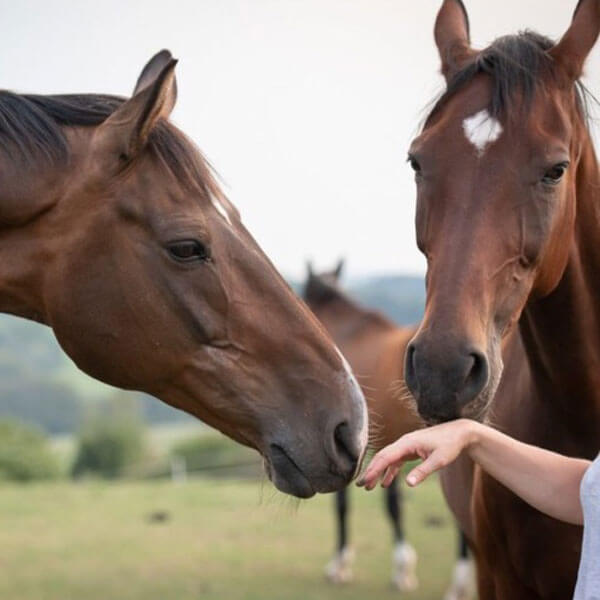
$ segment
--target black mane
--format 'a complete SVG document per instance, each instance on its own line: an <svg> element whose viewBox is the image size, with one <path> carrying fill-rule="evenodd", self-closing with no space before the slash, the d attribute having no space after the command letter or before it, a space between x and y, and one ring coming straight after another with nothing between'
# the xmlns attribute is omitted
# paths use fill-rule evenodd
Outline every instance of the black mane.
<svg viewBox="0 0 600 600"><path fill-rule="evenodd" d="M98 94L35 95L31 94L18 94L0 89L0 150L11 156L16 151L21 159L31 163L42 160L60 164L68 161L69 145L61 127L73 126L91 127L100 125L126 100L122 97ZM152 130L146 148L156 155L180 181L195 184L214 191L216 187L211 171L211 167L184 134L167 121L159 121Z"/></svg>
<svg viewBox="0 0 600 600"><path fill-rule="evenodd" d="M515 109L516 101L520 102L519 107L526 110L536 93L543 89L549 78L553 77L553 60L547 51L555 45L552 40L533 31L525 31L515 35L509 35L498 38L487 48L479 53L475 58L455 74L448 84L444 93L436 102L426 119L426 123L460 90L473 80L478 74L486 74L491 78L492 86L491 100L488 109L491 115L496 118ZM582 83L578 81L575 86L578 103L583 117L587 119L590 102L596 100Z"/></svg>

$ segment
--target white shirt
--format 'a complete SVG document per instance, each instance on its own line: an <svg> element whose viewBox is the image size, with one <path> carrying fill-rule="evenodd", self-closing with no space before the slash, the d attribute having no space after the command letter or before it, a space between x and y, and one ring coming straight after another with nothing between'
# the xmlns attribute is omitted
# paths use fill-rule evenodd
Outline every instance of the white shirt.
<svg viewBox="0 0 600 600"><path fill-rule="evenodd" d="M600 600L600 454L586 472L581 482L580 493L584 519L584 532L581 558L574 600Z"/></svg>

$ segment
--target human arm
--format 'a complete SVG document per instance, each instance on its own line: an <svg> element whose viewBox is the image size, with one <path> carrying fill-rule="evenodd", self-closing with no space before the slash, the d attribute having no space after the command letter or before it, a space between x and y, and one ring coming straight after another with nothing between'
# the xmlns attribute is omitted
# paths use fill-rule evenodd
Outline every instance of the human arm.
<svg viewBox="0 0 600 600"><path fill-rule="evenodd" d="M412 486L417 485L434 472L452 463L464 452L486 472L536 509L557 519L576 524L582 524L583 518L579 490L582 477L591 463L587 460L571 458L520 442L494 429L466 419L456 421L417 431L404 436L375 455L360 481L368 490L373 489L381 477L383 487L389 486L405 462L419 457L423 461L408 474L407 483Z"/></svg>

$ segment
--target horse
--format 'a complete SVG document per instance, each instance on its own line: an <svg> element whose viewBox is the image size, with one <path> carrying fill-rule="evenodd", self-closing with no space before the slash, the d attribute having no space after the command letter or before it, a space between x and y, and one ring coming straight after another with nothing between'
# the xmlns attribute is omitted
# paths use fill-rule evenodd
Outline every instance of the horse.
<svg viewBox="0 0 600 600"><path fill-rule="evenodd" d="M580 80L584 63L600 32L600 1L579 0L570 27L557 43L531 31L501 37L482 51L471 48L467 10L460 0L443 0L435 25L435 38L447 87L431 110L408 152L417 187L416 222L417 245L427 260L425 315L406 353L405 380L423 419L432 424L463 417L483 420L519 440L571 456L593 459L600 448L600 174L587 120L590 97ZM562 600L573 597L583 529L541 515L464 458L441 475L445 495L475 551L480 600Z"/></svg>
<svg viewBox="0 0 600 600"><path fill-rule="evenodd" d="M0 251L4 257L0 270L0 310L50 326L61 346L81 370L101 381L122 388L143 391L197 417L238 442L253 447L263 456L267 474L279 490L302 498L342 488L354 477L366 448L367 414L363 396L347 365L316 319L287 285L243 225L239 213L220 190L207 162L188 138L168 120L176 101L175 59L165 49L154 56L142 70L130 99L100 94L37 95L0 91Z"/></svg>
<svg viewBox="0 0 600 600"><path fill-rule="evenodd" d="M422 422L410 405L402 402L405 392L402 360L408 343L416 333L416 326L400 327L380 313L362 306L344 293L339 284L345 262L340 261L333 270L315 274L310 263L307 266L307 276L303 289L303 299L324 326L349 362L363 388L369 412L370 434L370 446L377 451L404 434L422 427ZM400 591L410 591L419 587L416 573L417 553L405 536L402 489L395 483L384 491L386 511L393 531L392 585ZM327 578L334 583L348 583L353 577L354 552L349 543L347 523L349 504L347 487L335 493L335 506L338 530L337 544L334 556L325 569ZM445 596L446 600L462 600L470 597L471 585L471 567L465 537L460 533L458 560L451 585Z"/></svg>

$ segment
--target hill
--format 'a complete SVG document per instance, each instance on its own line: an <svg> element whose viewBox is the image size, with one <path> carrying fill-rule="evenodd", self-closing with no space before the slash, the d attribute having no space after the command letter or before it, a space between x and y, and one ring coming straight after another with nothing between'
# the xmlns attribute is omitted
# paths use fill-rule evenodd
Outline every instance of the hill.
<svg viewBox="0 0 600 600"><path fill-rule="evenodd" d="M420 321L423 315L425 299L425 288L423 278L406 276L387 276L382 277L357 279L349 282L348 290L351 295L367 306L378 309L400 325L414 324Z"/></svg>

